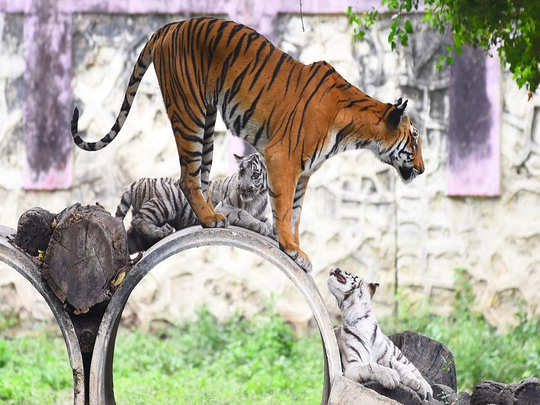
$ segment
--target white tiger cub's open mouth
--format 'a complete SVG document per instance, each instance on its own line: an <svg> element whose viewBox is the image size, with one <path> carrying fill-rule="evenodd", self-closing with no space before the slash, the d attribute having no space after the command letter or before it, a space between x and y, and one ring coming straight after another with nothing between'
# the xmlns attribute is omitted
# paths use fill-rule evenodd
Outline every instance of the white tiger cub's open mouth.
<svg viewBox="0 0 540 405"><path fill-rule="evenodd" d="M341 272L341 270L340 269L336 267L330 271L330 276L334 276L337 280L339 282L342 284L346 284L346 279Z"/></svg>

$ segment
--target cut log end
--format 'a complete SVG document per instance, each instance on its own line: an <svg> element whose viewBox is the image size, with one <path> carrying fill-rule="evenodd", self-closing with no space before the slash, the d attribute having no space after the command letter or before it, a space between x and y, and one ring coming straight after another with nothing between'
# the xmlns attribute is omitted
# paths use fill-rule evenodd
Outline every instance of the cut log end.
<svg viewBox="0 0 540 405"><path fill-rule="evenodd" d="M58 222L52 233L44 258L43 275L56 295L62 302L66 302L72 306L75 314L80 313L85 313L93 306L108 299L112 292L113 287L112 283L120 273L129 267L129 258L127 248L127 236L121 221L113 217L100 206L83 206L77 205L72 209L64 210L59 216Z"/></svg>

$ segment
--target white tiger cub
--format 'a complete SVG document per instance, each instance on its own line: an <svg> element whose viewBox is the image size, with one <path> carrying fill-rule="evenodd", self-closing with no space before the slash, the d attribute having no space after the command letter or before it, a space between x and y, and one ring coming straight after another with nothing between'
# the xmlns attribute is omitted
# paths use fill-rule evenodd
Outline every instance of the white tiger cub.
<svg viewBox="0 0 540 405"><path fill-rule="evenodd" d="M336 334L340 351L345 377L360 382L370 380L376 381L386 388L393 389L400 383L414 390L423 399L430 399L433 395L433 390L417 369L380 329L372 309L371 300L378 285L377 283L367 283L353 274L335 268L330 271L328 282L328 288L336 299L342 314L343 325Z"/></svg>
<svg viewBox="0 0 540 405"><path fill-rule="evenodd" d="M131 184L129 188L122 196L120 203L117 208L116 217L123 219L131 207L132 211L131 227L128 231L128 243L130 253L147 249L155 243L173 232L199 223L197 218L180 188L179 181L171 178L143 178ZM237 172L230 176L211 180L208 186L207 195L217 211L225 215L229 223L252 230L266 236L275 237L274 231L270 217L267 172L264 160L260 154L254 153L244 157L235 155L239 168Z"/></svg>

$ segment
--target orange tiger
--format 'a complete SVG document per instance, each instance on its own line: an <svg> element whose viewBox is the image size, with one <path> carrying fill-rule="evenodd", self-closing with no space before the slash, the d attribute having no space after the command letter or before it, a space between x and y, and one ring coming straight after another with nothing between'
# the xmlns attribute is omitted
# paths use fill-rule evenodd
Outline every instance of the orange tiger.
<svg viewBox="0 0 540 405"><path fill-rule="evenodd" d="M120 112L110 132L98 142L85 142L77 135L78 109L74 111L71 127L74 142L82 149L93 151L103 148L115 138L127 117L139 84L149 65L153 62L176 142L181 168L181 187L203 227L227 227L226 218L215 211L205 197L212 161L214 124L218 110L230 131L251 144L266 158L274 220L281 248L307 272L312 268L307 256L299 247L299 223L302 204L310 175L332 156L343 151L361 148L369 148L383 161L395 167L404 181L409 181L424 171L419 134L404 112L407 102L383 103L367 95L349 83L323 60L306 66L278 49L262 35L246 26L234 22L214 18L200 17L166 25L153 34L140 54L132 72Z"/></svg>

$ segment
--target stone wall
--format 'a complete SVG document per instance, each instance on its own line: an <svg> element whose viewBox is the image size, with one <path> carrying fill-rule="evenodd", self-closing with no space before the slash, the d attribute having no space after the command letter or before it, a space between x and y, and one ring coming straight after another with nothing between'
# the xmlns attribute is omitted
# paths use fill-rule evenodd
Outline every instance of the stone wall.
<svg viewBox="0 0 540 405"><path fill-rule="evenodd" d="M352 32L344 16L304 16L305 33L297 15L282 15L276 20L279 47L306 64L323 59L332 64L345 78L374 97L390 103L400 96L409 98L408 112L421 131L426 172L409 185L402 184L393 169L379 162L367 151L352 151L333 158L312 176L304 205L301 227L302 248L310 255L314 266L313 274L334 315L338 311L325 286L329 267L335 264L383 284L375 299L380 315L393 310L396 285L411 299L431 297L433 311L447 313L452 296L454 268L467 268L477 296L476 306L498 327L509 323L521 299L531 313L538 315L540 263L540 98L537 93L529 103L525 91L517 89L508 73L502 75L501 158L501 195L494 198L448 197L446 193L448 156L447 133L449 114L449 71L436 71L433 62L446 41L424 29L411 37L410 47L399 53L391 52L386 40L390 20L379 21L365 42L353 43ZM152 66L145 76L121 135L107 148L95 154L75 149L73 187L69 190L49 192L23 190L24 149L22 115L24 97L23 16L0 14L0 58L10 63L0 63L0 223L14 228L19 214L35 205L55 212L76 201L91 203L98 201L113 213L123 190L137 177L177 176L179 168L174 143ZM232 248L201 248L167 260L144 279L128 303L123 320L145 327L192 318L196 310L205 303L220 319L226 317L236 308L253 315L273 300L276 309L301 331L310 325L311 314L302 297L279 272L255 256ZM113 16L82 14L73 18L73 87L76 103L82 111L79 127L89 139L99 138L110 129L121 103L131 69L142 46L153 30L182 16ZM31 287L12 270L0 272L0 310L15 309L24 319L50 318L44 302L31 292ZM224 174L231 170L230 141L219 121L212 175Z"/></svg>

